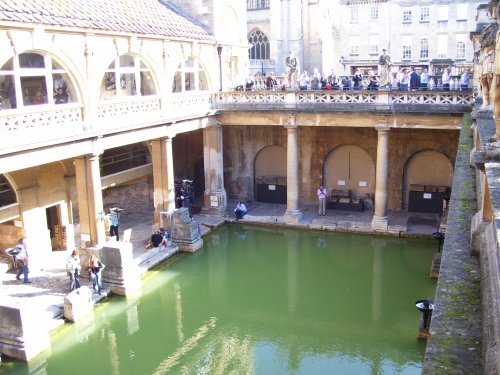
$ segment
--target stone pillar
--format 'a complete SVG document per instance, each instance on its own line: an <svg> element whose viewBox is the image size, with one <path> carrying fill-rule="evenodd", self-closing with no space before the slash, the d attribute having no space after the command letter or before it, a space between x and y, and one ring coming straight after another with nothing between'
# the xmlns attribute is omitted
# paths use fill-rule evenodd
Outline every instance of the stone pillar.
<svg viewBox="0 0 500 375"><path fill-rule="evenodd" d="M101 254L101 261L104 263L105 267L102 273L102 281L114 294L123 295L127 295L134 294L140 288L141 284L140 276L134 263L133 254L132 243L116 242L108 242L103 248Z"/></svg>
<svg viewBox="0 0 500 375"><path fill-rule="evenodd" d="M388 173L389 152L388 147L388 141L389 127L385 125L381 126L377 126L376 129L378 133L377 158L376 169L375 207L375 212L372 220L371 229L377 231L388 231L387 205Z"/></svg>
<svg viewBox="0 0 500 375"><path fill-rule="evenodd" d="M227 206L227 199L226 192L224 188L223 167L223 151L222 125L213 125L203 129L204 155L205 182L204 203L203 212L216 216L221 216L225 213Z"/></svg>
<svg viewBox="0 0 500 375"><path fill-rule="evenodd" d="M103 202L101 188L101 179L99 165L99 154L92 154L75 159L75 164L80 224L82 244L84 242L88 245L100 246L104 244L106 239L105 236L104 219Z"/></svg>
<svg viewBox="0 0 500 375"><path fill-rule="evenodd" d="M285 125L287 132L287 209L284 216L284 223L298 223L302 217L302 213L298 208L299 191L298 162L299 157L298 152L298 142L297 127L292 120L290 125Z"/></svg>
<svg viewBox="0 0 500 375"><path fill-rule="evenodd" d="M175 209L175 197L174 174L173 160L172 141L172 137L161 138L163 139L152 140L151 145L153 172L154 196L154 205L155 209L154 220L154 224L159 224L159 212L167 212Z"/></svg>
<svg viewBox="0 0 500 375"><path fill-rule="evenodd" d="M167 213L170 229L171 227L171 237L174 246L178 246L181 251L188 252L194 252L203 246L203 241L200 233L198 229L198 223L190 218L188 209L184 207L180 208L180 209Z"/></svg>

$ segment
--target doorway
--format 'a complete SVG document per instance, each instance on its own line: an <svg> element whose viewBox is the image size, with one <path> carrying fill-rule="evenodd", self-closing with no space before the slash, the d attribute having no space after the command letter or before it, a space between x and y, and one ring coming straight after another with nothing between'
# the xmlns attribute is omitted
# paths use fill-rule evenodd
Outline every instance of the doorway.
<svg viewBox="0 0 500 375"><path fill-rule="evenodd" d="M52 251L57 251L66 250L67 246L66 241L66 227L62 225L61 218L61 211L59 205L55 205L46 208L47 229L50 233Z"/></svg>

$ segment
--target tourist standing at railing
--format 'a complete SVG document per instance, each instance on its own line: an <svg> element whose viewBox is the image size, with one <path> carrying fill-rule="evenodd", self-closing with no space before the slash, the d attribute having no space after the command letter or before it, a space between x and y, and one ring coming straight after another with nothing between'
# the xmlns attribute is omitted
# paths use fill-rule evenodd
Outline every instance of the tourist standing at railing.
<svg viewBox="0 0 500 375"><path fill-rule="evenodd" d="M311 78L311 90L319 90L320 86L320 82L321 78L320 74L317 68L314 68L312 77Z"/></svg>
<svg viewBox="0 0 500 375"><path fill-rule="evenodd" d="M409 70L407 69L403 69L403 75L402 79L400 83L400 90L403 91L408 91L410 76Z"/></svg>
<svg viewBox="0 0 500 375"><path fill-rule="evenodd" d="M246 91L252 91L254 84L254 82L251 77L250 77L246 79L245 88Z"/></svg>
<svg viewBox="0 0 500 375"><path fill-rule="evenodd" d="M267 89L272 90L274 90L277 85L277 82L274 76L274 72L273 74L272 71L266 79L266 85Z"/></svg>
<svg viewBox="0 0 500 375"><path fill-rule="evenodd" d="M361 70L357 69L352 79L353 81L354 90L360 90L361 88L363 78Z"/></svg>
<svg viewBox="0 0 500 375"><path fill-rule="evenodd" d="M405 76L405 69L402 67L401 66L397 74L398 89L401 90L402 90L402 88L401 86Z"/></svg>
<svg viewBox="0 0 500 375"><path fill-rule="evenodd" d="M377 91L380 85L380 83L379 79L375 74L373 70L369 70L368 73L368 83L367 90L372 91Z"/></svg>
<svg viewBox="0 0 500 375"><path fill-rule="evenodd" d="M428 70L424 68L420 76L420 86L421 90L426 91L427 91L429 83L429 77Z"/></svg>
<svg viewBox="0 0 500 375"><path fill-rule="evenodd" d="M450 91L451 72L451 68L450 67L446 67L448 68L445 68L443 73L442 76L442 81L443 91Z"/></svg>
<svg viewBox="0 0 500 375"><path fill-rule="evenodd" d="M341 79L341 82L342 90L349 90L351 86L351 81L347 76L343 76Z"/></svg>
<svg viewBox="0 0 500 375"><path fill-rule="evenodd" d="M410 91L415 91L419 89L420 87L420 77L413 67L410 68L409 79L410 87Z"/></svg>
<svg viewBox="0 0 500 375"><path fill-rule="evenodd" d="M328 83L330 86L332 91L333 90L337 90L338 88L338 77L335 73L333 68L331 72L331 73L328 77Z"/></svg>
<svg viewBox="0 0 500 375"><path fill-rule="evenodd" d="M392 72L391 75L391 90L393 91L398 89L399 87L399 83L397 77L398 72Z"/></svg>
<svg viewBox="0 0 500 375"><path fill-rule="evenodd" d="M331 84L330 86L328 83L328 76L325 71L323 73L320 80L321 88L322 90L326 90L331 89ZM330 88L328 88L329 86Z"/></svg>
<svg viewBox="0 0 500 375"><path fill-rule="evenodd" d="M460 78L460 90L463 91L468 91L469 86L470 74L470 70L468 67L463 73Z"/></svg>
<svg viewBox="0 0 500 375"><path fill-rule="evenodd" d="M302 90L307 90L307 88L310 83L310 79L308 74L306 70L304 70L300 76L299 83L299 89Z"/></svg>

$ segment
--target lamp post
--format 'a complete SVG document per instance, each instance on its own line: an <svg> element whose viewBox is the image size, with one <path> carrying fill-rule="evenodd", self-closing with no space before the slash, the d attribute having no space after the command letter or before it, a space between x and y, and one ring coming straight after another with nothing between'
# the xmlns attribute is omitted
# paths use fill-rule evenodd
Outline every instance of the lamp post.
<svg viewBox="0 0 500 375"><path fill-rule="evenodd" d="M220 45L217 46L217 51L219 60L219 64L220 82L220 90L218 91L222 92L222 62L221 58L222 50L223 47Z"/></svg>
<svg viewBox="0 0 500 375"><path fill-rule="evenodd" d="M345 60L344 56L341 56L339 60L339 62L343 67L343 75L345 75Z"/></svg>

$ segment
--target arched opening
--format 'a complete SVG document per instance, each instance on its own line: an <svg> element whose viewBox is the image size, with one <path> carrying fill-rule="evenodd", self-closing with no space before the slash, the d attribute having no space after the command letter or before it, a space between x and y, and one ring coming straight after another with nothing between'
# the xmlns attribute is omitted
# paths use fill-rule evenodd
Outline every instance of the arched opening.
<svg viewBox="0 0 500 375"><path fill-rule="evenodd" d="M2 207L17 203L17 198L15 190L5 176L6 175L0 174L0 207Z"/></svg>
<svg viewBox="0 0 500 375"><path fill-rule="evenodd" d="M101 83L100 92L101 99L110 99L118 97L139 96L147 96L156 95L157 92L155 83L149 68L146 65L138 56L126 55L122 55L115 58L110 64L106 70Z"/></svg>
<svg viewBox="0 0 500 375"><path fill-rule="evenodd" d="M78 102L78 96L73 81L62 65L55 59L51 55L37 52L24 52L13 57L1 66L0 71L0 110L17 109L22 109L23 107L41 105L62 105L74 102Z"/></svg>
<svg viewBox="0 0 500 375"><path fill-rule="evenodd" d="M375 190L375 166L374 162L368 153L360 147L352 145L345 145L337 148L330 153L325 160L324 171L324 185L330 194L332 190L344 190L349 192L351 197L365 197L370 194L373 194Z"/></svg>
<svg viewBox="0 0 500 375"><path fill-rule="evenodd" d="M129 145L105 150L100 157L100 162L101 176L106 176L124 171L151 163L150 152L146 144L142 143L137 143Z"/></svg>
<svg viewBox="0 0 500 375"><path fill-rule="evenodd" d="M285 204L287 200L287 157L285 148L277 145L268 146L260 150L256 156L255 161L256 200L257 202L276 203Z"/></svg>
<svg viewBox="0 0 500 375"><path fill-rule="evenodd" d="M407 162L404 170L403 185L403 198L402 207L407 208L409 212L442 213L443 205L449 197L453 176L453 167L451 162L446 156L439 152L430 150L415 153Z"/></svg>

